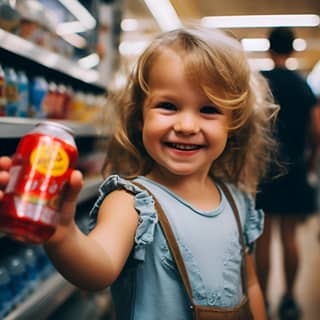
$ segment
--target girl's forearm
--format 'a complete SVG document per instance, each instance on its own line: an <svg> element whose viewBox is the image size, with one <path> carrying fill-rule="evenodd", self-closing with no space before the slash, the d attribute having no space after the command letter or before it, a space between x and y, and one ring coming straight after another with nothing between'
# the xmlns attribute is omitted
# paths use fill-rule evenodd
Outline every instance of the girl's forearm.
<svg viewBox="0 0 320 320"><path fill-rule="evenodd" d="M95 240L84 234L75 226L72 232L69 232L62 241L49 242L43 245L51 261L58 271L69 281L76 286L86 290L100 290L110 285L114 281L115 277L111 260L107 253Z"/></svg>
<svg viewBox="0 0 320 320"><path fill-rule="evenodd" d="M266 320L267 318L266 311L263 294L262 293L258 280L256 273L255 268L254 258L252 254L246 254L246 265L248 292L250 306L254 320Z"/></svg>
<svg viewBox="0 0 320 320"><path fill-rule="evenodd" d="M262 293L260 287L258 283L257 283L250 286L248 294L249 294L249 300L252 313L255 320L265 320L267 319L266 314L266 310Z"/></svg>

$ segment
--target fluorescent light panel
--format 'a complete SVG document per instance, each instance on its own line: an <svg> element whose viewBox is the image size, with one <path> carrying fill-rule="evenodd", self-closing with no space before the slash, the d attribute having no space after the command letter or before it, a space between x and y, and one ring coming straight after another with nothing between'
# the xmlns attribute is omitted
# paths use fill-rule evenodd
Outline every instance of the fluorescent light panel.
<svg viewBox="0 0 320 320"><path fill-rule="evenodd" d="M87 29L83 24L78 21L70 21L72 22L67 22L59 23L56 28L56 33L60 35L72 34L76 33L80 33L86 31Z"/></svg>
<svg viewBox="0 0 320 320"><path fill-rule="evenodd" d="M241 40L242 45L245 51L268 51L268 50L270 46L269 40L265 38L245 38Z"/></svg>
<svg viewBox="0 0 320 320"><path fill-rule="evenodd" d="M296 38L293 42L293 48L297 51L302 51L306 50L307 46L307 44L306 40L300 38Z"/></svg>
<svg viewBox="0 0 320 320"><path fill-rule="evenodd" d="M130 31L136 31L138 28L139 22L135 19L123 19L121 23L121 28L122 30L127 32Z"/></svg>
<svg viewBox="0 0 320 320"><path fill-rule="evenodd" d="M151 41L147 41L142 40L138 41L122 41L119 46L119 51L121 55L128 56L133 56L140 55L145 49L150 42Z"/></svg>
<svg viewBox="0 0 320 320"><path fill-rule="evenodd" d="M320 22L320 18L318 15L310 14L300 14L292 15L294 14L288 15L249 15L227 16L211 16L205 17L201 19L201 23L204 27L213 28L236 28L271 27L283 26L292 27L312 27L319 26Z"/></svg>
<svg viewBox="0 0 320 320"><path fill-rule="evenodd" d="M84 68L89 69L94 67L98 65L100 61L99 57L96 53L92 53L94 54L91 54L78 60L78 63Z"/></svg>
<svg viewBox="0 0 320 320"><path fill-rule="evenodd" d="M285 63L286 67L291 70L297 70L300 66L299 60L296 58L291 57L289 58L285 61Z"/></svg>
<svg viewBox="0 0 320 320"><path fill-rule="evenodd" d="M264 52L269 50L270 46L269 40L266 38L244 38L240 41L245 51L251 51ZM307 44L306 40L300 38L296 38L293 42L293 47L295 51L303 51L307 48Z"/></svg>
<svg viewBox="0 0 320 320"><path fill-rule="evenodd" d="M75 47L81 49L85 48L85 47L87 44L87 42L85 38L77 34L62 34L61 37L70 44Z"/></svg>
<svg viewBox="0 0 320 320"><path fill-rule="evenodd" d="M162 31L167 31L178 28L182 26L182 24L174 8L169 0L144 0L151 13L157 22L160 27Z"/></svg>
<svg viewBox="0 0 320 320"><path fill-rule="evenodd" d="M320 76L320 61L318 62L317 62L313 68L313 69L309 74L307 78L307 81L310 86L316 95L320 95L320 80L319 82Z"/></svg>

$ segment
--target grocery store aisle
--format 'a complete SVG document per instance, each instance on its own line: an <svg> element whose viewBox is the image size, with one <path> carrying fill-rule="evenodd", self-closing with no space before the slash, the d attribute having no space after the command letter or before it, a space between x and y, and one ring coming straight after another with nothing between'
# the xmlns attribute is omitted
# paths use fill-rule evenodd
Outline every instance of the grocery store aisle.
<svg viewBox="0 0 320 320"><path fill-rule="evenodd" d="M302 308L303 316L301 320L320 320L320 213L308 219L303 225L299 227L297 234L301 255L301 268L299 272L295 289L297 300ZM283 280L283 274L281 262L281 249L277 230L274 230L272 247L271 248L273 258L272 260L272 264L268 296L271 306L272 320L278 320L277 316L278 304L283 292L284 287Z"/></svg>

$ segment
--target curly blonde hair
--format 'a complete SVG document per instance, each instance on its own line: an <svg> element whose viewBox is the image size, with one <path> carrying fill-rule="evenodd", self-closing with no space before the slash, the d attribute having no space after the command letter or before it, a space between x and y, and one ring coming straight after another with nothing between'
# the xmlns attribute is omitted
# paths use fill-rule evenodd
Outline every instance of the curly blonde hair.
<svg viewBox="0 0 320 320"><path fill-rule="evenodd" d="M114 132L111 138L104 167L112 168L112 171L123 175L128 178L147 174L153 166L153 160L148 154L142 143L143 105L149 91L148 86L150 72L155 62L165 49L170 49L182 57L186 71L195 85L199 86L211 101L223 109L231 111L231 120L227 145L221 156L212 163L209 174L213 178L232 183L251 194L255 194L258 184L267 171L268 165L273 157L273 153L276 149L276 143L272 136L272 128L277 109L273 102L272 96L265 80L260 74L250 69L247 58L238 40L219 30L210 30L191 27L167 32L160 35L151 43L140 57L129 79L126 87L118 98L117 103L117 120Z"/></svg>

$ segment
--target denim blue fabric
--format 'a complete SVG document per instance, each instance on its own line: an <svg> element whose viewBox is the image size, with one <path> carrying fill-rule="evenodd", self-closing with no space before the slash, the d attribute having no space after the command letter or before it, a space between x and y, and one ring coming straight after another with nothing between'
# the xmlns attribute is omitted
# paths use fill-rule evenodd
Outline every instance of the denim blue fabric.
<svg viewBox="0 0 320 320"><path fill-rule="evenodd" d="M111 287L118 320L161 320L165 319L184 320L192 319L190 305L166 241L159 224L152 197L146 192L119 176L113 175L106 179L100 188L100 195L90 213L90 229L94 228L99 208L105 197L115 189L125 189L135 195L135 207L139 215L139 223L135 237L135 244L124 268L119 277ZM239 303L242 296L241 273L241 248L236 222L231 208L220 187L221 201L218 207L210 211L198 210L168 189L144 177L138 177L136 181L147 187L157 198L169 220L177 241L185 263L192 287L193 298L196 304L224 307L231 307ZM235 200L239 211L246 246L250 249L257 238L261 235L263 228L263 212L255 209L255 205L253 199L231 185L227 185Z"/></svg>

